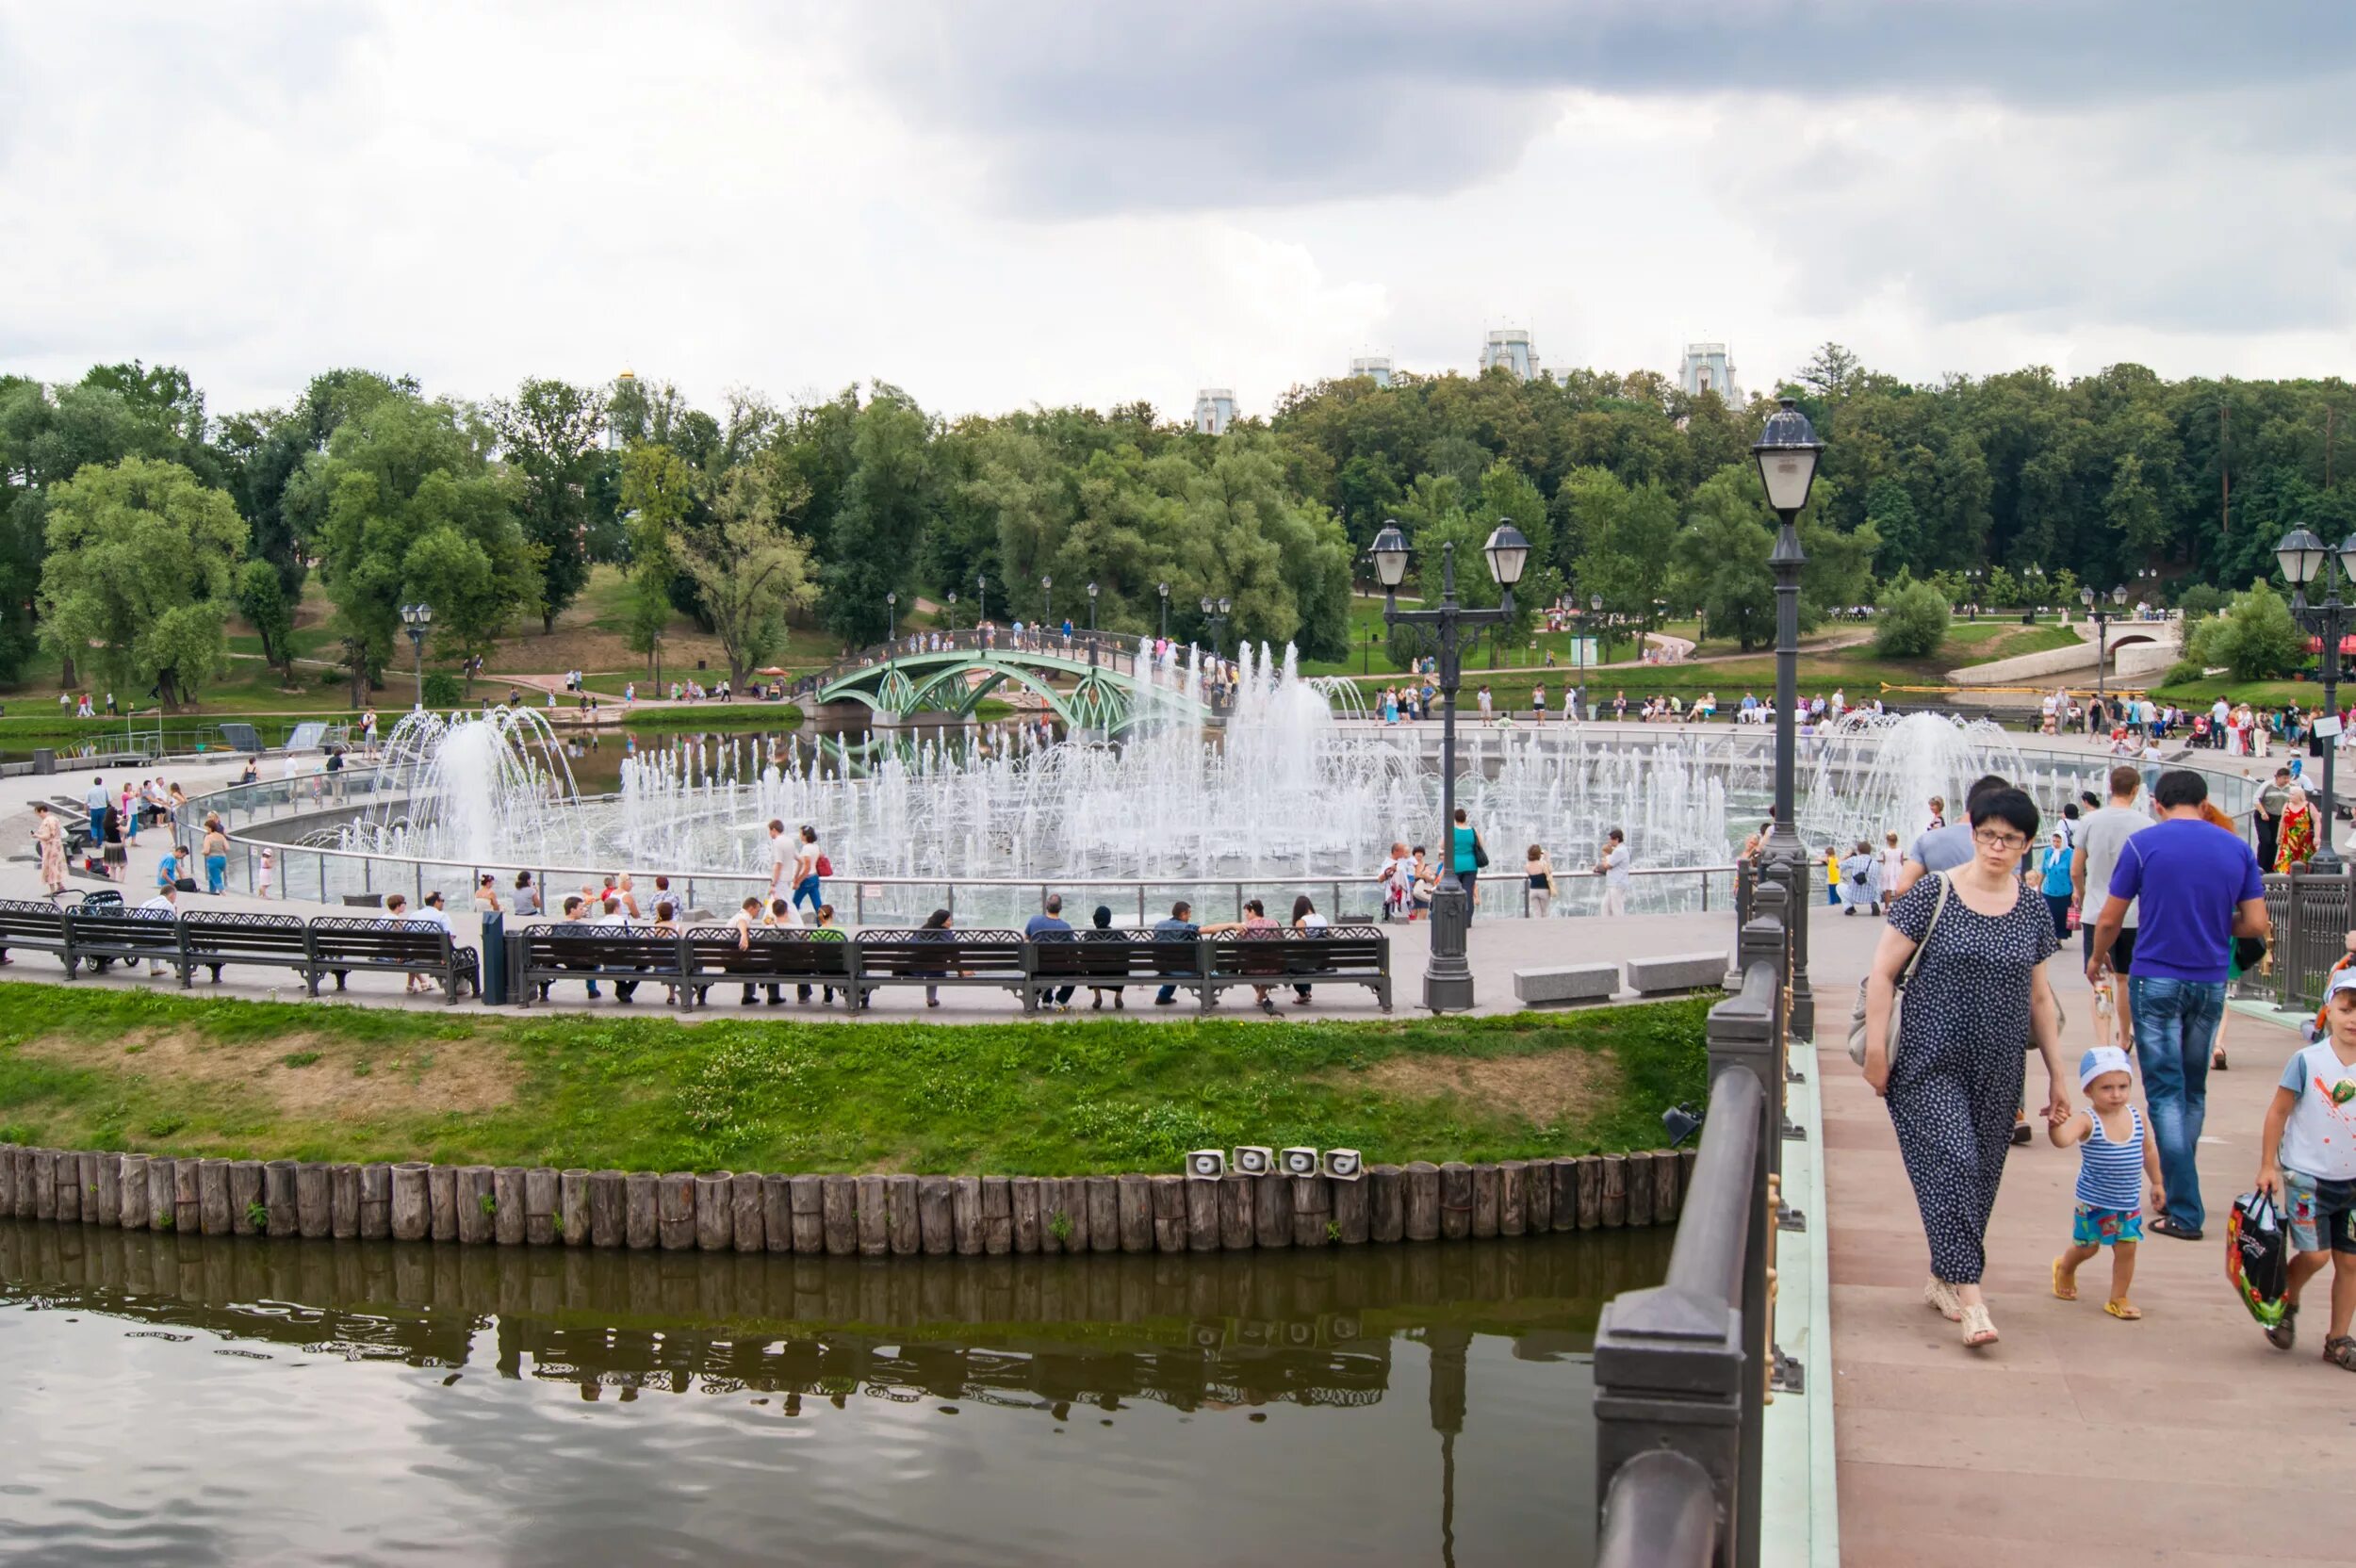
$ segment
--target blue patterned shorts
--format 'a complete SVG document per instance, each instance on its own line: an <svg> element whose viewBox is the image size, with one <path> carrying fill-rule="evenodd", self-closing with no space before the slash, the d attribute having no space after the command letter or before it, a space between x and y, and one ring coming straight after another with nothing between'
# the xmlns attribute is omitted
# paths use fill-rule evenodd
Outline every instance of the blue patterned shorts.
<svg viewBox="0 0 2356 1568"><path fill-rule="evenodd" d="M2081 1202L2075 1206L2070 1243L2076 1247L2100 1247L2137 1243L2142 1239L2140 1208L2122 1210L2100 1208Z"/></svg>

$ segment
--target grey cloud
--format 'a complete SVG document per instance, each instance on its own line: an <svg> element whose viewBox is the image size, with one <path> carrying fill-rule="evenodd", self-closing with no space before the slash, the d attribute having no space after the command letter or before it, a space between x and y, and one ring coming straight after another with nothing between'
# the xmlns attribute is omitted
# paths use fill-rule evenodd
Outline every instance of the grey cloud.
<svg viewBox="0 0 2356 1568"><path fill-rule="evenodd" d="M2356 53L2356 8L2336 0L2298 0L2240 9L2203 0L1466 0L1455 5L1212 0L1181 9L1031 0L990 6L937 0L920 7L875 8L843 40L872 87L912 121L976 142L1005 204L1043 213L1248 205L1454 188L1512 165L1545 117L1544 94L1565 88L1647 98L1739 93L1807 97L1955 96L2042 110L2109 106L2263 84L2270 88L2349 74Z"/></svg>

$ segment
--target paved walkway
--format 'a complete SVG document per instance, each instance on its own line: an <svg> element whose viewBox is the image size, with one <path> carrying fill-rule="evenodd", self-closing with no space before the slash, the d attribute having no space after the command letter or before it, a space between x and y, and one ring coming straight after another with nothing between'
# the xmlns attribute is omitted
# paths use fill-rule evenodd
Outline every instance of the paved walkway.
<svg viewBox="0 0 2356 1568"><path fill-rule="evenodd" d="M2013 1152L1991 1228L1987 1290L2003 1342L1984 1353L1964 1350L1956 1328L1920 1304L1926 1249L1886 1112L1845 1056L1845 1018L1881 923L1818 916L1812 924L1826 1160L1841 1527L1844 1560L1879 1568L1985 1568L2035 1556L2079 1565L2356 1564L2356 1498L2340 1482L2356 1449L2356 1379L2320 1363L2321 1295L2293 1354L2271 1350L2223 1280L2223 1213L2254 1174L2258 1129L2276 1077L2297 1040L2288 1029L2237 1010L2228 1022L2229 1072L2210 1077L2207 1133L2200 1152L2208 1238L2194 1245L2150 1237L2140 1248L2134 1295L2146 1318L2123 1324L2102 1312L2109 1260L2089 1264L2074 1304L2050 1297L2050 1262L2066 1245L2078 1155L2039 1140ZM2070 1060L2092 1043L2089 989L2081 972L2057 957L2052 976L2067 1008Z"/></svg>

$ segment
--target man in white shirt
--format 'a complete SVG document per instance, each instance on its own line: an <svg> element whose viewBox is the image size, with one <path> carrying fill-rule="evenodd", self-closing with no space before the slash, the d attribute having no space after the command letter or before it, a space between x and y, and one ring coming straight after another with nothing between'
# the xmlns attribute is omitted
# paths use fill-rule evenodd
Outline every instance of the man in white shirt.
<svg viewBox="0 0 2356 1568"><path fill-rule="evenodd" d="M176 921L178 913L176 902L177 891L175 887L167 884L158 888L155 895L136 907L138 913L144 917ZM151 957L147 973L152 977L158 977L168 972L167 965L160 959Z"/></svg>
<svg viewBox="0 0 2356 1568"><path fill-rule="evenodd" d="M1378 875L1378 881L1384 902L1384 918L1388 920L1405 912L1411 896L1413 876L1413 860L1405 842L1394 842L1389 857Z"/></svg>
<svg viewBox="0 0 2356 1568"><path fill-rule="evenodd" d="M767 825L769 840L768 851L772 865L771 878L767 897L772 902L785 896L789 873L794 863L794 844L788 840L782 820L772 819Z"/></svg>
<svg viewBox="0 0 2356 1568"><path fill-rule="evenodd" d="M1626 916L1630 857L1622 829L1615 827L1609 831L1597 870L1602 874L1605 883L1601 913L1607 917Z"/></svg>
<svg viewBox="0 0 2356 1568"><path fill-rule="evenodd" d="M2108 804L2082 819L2075 838L2080 851L2071 858L2072 893L2082 911L2081 930L2086 960L2091 957L2096 922L2083 917L2091 891L2097 911L2107 899L2111 879L2127 839L2151 825L2153 820L2138 800L2144 783L2139 768L2122 763L2110 771ZM2133 1047L2127 979L2132 963L2138 916L2136 901L2129 900L2120 931L2110 949L2111 1005L2106 1011L2098 994L2094 1005L2095 1035L2101 1044Z"/></svg>

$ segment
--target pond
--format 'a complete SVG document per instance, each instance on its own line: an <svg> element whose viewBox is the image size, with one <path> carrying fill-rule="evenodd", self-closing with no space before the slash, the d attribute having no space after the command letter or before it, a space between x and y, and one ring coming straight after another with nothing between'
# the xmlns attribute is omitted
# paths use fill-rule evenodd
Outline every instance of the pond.
<svg viewBox="0 0 2356 1568"><path fill-rule="evenodd" d="M1456 1243L1181 1257L859 1259L481 1249L187 1237L0 1220L0 1357L10 1369L0 1527L11 1563L496 1562L1324 1564L1585 1562L1593 1545L1592 1337L1604 1299L1661 1277L1668 1229Z"/></svg>

